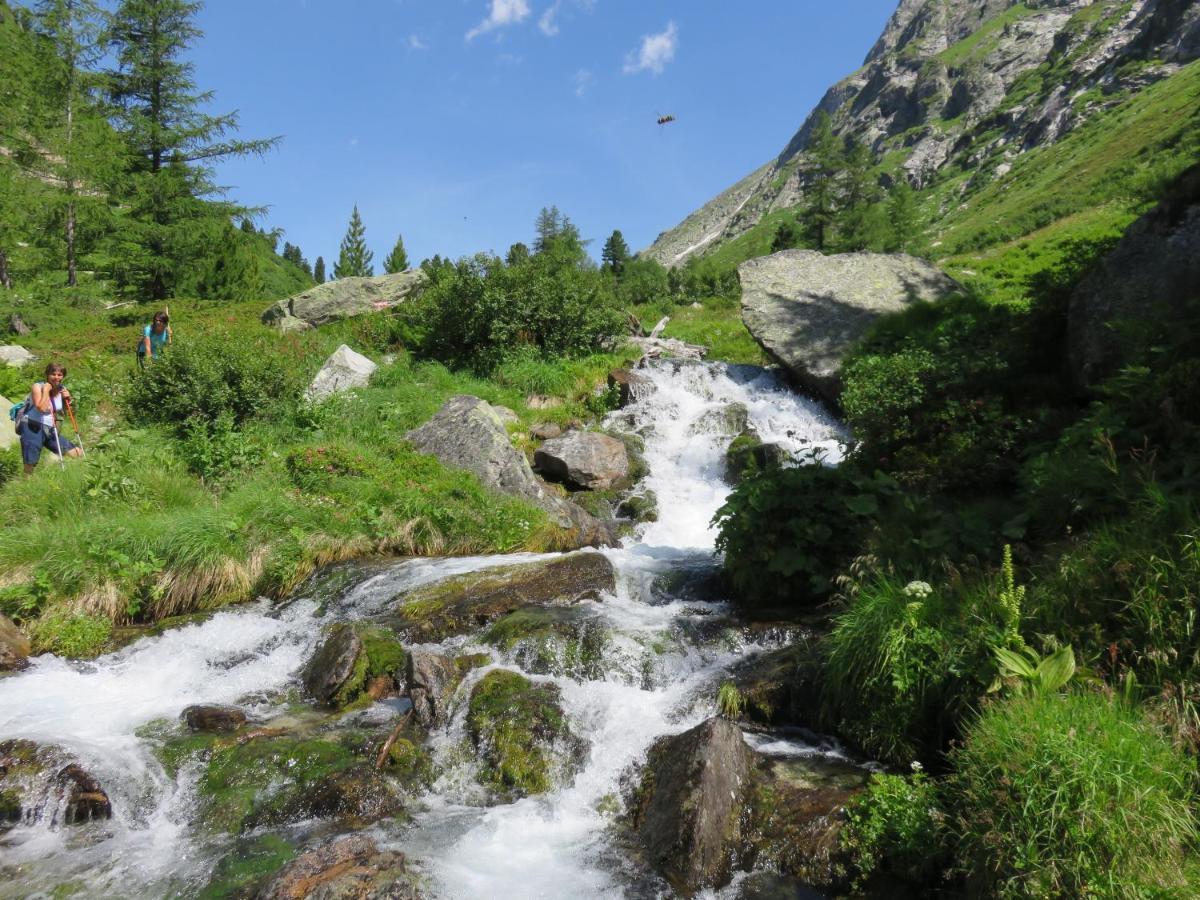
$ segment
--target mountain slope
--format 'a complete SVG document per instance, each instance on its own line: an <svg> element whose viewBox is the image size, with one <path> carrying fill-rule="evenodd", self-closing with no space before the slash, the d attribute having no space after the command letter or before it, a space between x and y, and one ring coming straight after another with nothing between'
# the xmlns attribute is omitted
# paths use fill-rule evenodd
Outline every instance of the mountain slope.
<svg viewBox="0 0 1200 900"><path fill-rule="evenodd" d="M717 252L773 214L796 206L806 187L807 150L818 111L829 113L837 135L856 138L873 149L883 184L903 178L922 190L926 223L938 222L962 207L965 198L977 191L1000 190L1027 154L1055 146L1093 121L1127 110L1126 118L1136 119L1140 96L1153 86L1182 80L1178 103L1174 118L1157 123L1173 135L1165 142L1182 156L1200 117L1200 97L1190 63L1200 56L1200 4L1183 0L1048 0L1021 2L1010 0L903 0L861 68L832 86L779 156L658 237L645 254L667 265L678 265L696 254ZM1161 166L1163 178L1176 173L1183 165ZM762 237L742 242L761 251ZM994 239L1019 236L1010 230ZM1057 215L1032 225L1042 228Z"/></svg>

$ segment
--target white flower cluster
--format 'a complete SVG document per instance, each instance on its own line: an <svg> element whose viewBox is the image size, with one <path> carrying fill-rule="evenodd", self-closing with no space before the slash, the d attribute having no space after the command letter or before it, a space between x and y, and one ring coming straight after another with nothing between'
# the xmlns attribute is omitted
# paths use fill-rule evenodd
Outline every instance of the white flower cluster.
<svg viewBox="0 0 1200 900"><path fill-rule="evenodd" d="M915 580L908 583L904 589L905 596L923 599L932 594L933 589L927 582Z"/></svg>

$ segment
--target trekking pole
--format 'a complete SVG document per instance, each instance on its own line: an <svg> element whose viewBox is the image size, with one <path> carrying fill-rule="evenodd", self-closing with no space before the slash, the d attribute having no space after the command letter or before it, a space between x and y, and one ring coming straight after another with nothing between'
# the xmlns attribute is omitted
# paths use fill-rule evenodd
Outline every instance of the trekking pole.
<svg viewBox="0 0 1200 900"><path fill-rule="evenodd" d="M61 448L61 443L57 426L57 421L52 427L51 425L54 434L57 453L61 468L65 471L65 463Z"/></svg>
<svg viewBox="0 0 1200 900"><path fill-rule="evenodd" d="M77 421L70 400L66 400L65 405L76 435L81 455L86 455L86 451L84 447L84 443L78 427Z"/></svg>

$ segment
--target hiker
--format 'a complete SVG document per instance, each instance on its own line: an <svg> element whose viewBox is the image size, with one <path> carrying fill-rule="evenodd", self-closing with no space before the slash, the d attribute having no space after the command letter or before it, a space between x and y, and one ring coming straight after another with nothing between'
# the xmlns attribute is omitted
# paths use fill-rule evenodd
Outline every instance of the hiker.
<svg viewBox="0 0 1200 900"><path fill-rule="evenodd" d="M60 456L80 457L83 451L60 433L58 425L65 404L70 404L71 394L62 386L68 372L64 366L52 361L45 370L45 381L34 382L18 423L17 432L20 438L25 474L32 475L44 448Z"/></svg>
<svg viewBox="0 0 1200 900"><path fill-rule="evenodd" d="M138 343L137 352L139 367L143 367L148 360L158 360L164 347L171 343L172 337L168 313L163 310L154 314L152 324L145 326L143 334Z"/></svg>

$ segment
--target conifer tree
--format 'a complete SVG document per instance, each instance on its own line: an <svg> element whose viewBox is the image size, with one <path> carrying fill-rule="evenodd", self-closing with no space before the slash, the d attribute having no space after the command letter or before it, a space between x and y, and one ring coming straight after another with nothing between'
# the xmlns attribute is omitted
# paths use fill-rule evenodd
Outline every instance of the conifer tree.
<svg viewBox="0 0 1200 900"><path fill-rule="evenodd" d="M409 261L403 243L402 236L398 235L396 243L393 249L384 262L384 271L388 274L392 274L406 271L409 267Z"/></svg>
<svg viewBox="0 0 1200 900"><path fill-rule="evenodd" d="M93 197L89 207L103 211L104 203L95 201L100 183L105 179L105 162L115 158L114 148L106 145L109 132L101 109L98 114L95 95L100 82L94 68L103 54L102 35L107 23L106 14L94 0L41 0L36 7L38 29L53 50L59 64L52 68L56 76L46 85L54 94L51 145L57 150L53 156L62 206L68 287L77 285L77 224L81 197ZM90 186L91 191L80 191L83 186Z"/></svg>
<svg viewBox="0 0 1200 900"><path fill-rule="evenodd" d="M618 276L622 274L630 255L629 249L620 230L614 230L604 245L601 256L603 267Z"/></svg>
<svg viewBox="0 0 1200 900"><path fill-rule="evenodd" d="M232 215L244 214L246 210L229 202L210 199L220 193L213 179L212 162L225 157L264 153L278 142L278 138L246 141L226 138L237 129L237 114L209 115L201 110L211 99L211 93L196 91L192 64L184 60L187 49L202 34L193 22L201 4L192 0L122 0L113 17L110 37L118 67L111 75L111 95L119 109L118 120L134 161L125 178L129 188L127 228L122 229L115 255L125 262L117 277L147 299L160 300L169 296L183 280L190 265L204 266L194 255L197 232L220 233Z"/></svg>
<svg viewBox="0 0 1200 900"><path fill-rule="evenodd" d="M373 254L367 247L365 241L365 229L359 212L355 204L346 234L340 244L338 260L334 263L333 274L335 278L373 276Z"/></svg>
<svg viewBox="0 0 1200 900"><path fill-rule="evenodd" d="M838 217L840 226L839 247L846 251L860 251L868 248L872 243L873 231L876 237L883 237L877 233L882 229L873 226L880 223L880 217L872 217L872 209L881 197L877 182L871 172L874 160L870 150L861 142L852 138L846 142L842 160L840 208Z"/></svg>
<svg viewBox="0 0 1200 900"><path fill-rule="evenodd" d="M323 284L326 280L325 263L322 256L318 256L314 264L312 273L314 281L318 284Z"/></svg>
<svg viewBox="0 0 1200 900"><path fill-rule="evenodd" d="M889 249L909 253L915 242L915 234L917 227L917 215L915 193L908 181L902 178L892 188L888 195L887 212L890 231Z"/></svg>
<svg viewBox="0 0 1200 900"><path fill-rule="evenodd" d="M825 111L819 111L807 150L807 164L804 171L806 177L805 196L801 219L806 236L817 249L824 251L830 248L833 236L833 227L838 210L839 190L838 179L845 167L844 146L833 133L831 119Z"/></svg>
<svg viewBox="0 0 1200 900"><path fill-rule="evenodd" d="M563 229L564 218L555 205L541 209L535 221L535 234L534 253L545 253L554 239L560 235Z"/></svg>
<svg viewBox="0 0 1200 900"><path fill-rule="evenodd" d="M511 245L506 256L506 265L510 267L518 266L528 262L531 254L528 246L522 242L517 242Z"/></svg>

